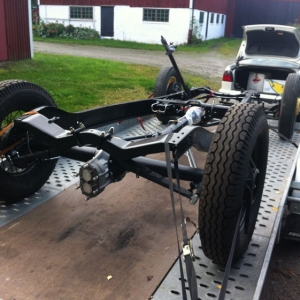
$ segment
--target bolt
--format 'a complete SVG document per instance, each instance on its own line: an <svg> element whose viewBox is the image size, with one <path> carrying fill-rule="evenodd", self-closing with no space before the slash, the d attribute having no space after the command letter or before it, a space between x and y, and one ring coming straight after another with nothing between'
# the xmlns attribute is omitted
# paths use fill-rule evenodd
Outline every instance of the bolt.
<svg viewBox="0 0 300 300"><path fill-rule="evenodd" d="M109 134L113 134L114 132L114 127L111 127L108 131Z"/></svg>
<svg viewBox="0 0 300 300"><path fill-rule="evenodd" d="M79 128L84 128L85 127L83 123L78 121L77 123Z"/></svg>
<svg viewBox="0 0 300 300"><path fill-rule="evenodd" d="M189 200L189 203L192 205L196 204L199 199L199 196L197 194L193 194Z"/></svg>

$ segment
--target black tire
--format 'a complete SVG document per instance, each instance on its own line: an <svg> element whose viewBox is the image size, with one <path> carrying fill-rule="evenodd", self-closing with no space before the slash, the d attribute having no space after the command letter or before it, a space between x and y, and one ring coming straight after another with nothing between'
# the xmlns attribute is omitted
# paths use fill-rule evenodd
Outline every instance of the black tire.
<svg viewBox="0 0 300 300"><path fill-rule="evenodd" d="M279 123L278 128L278 132L284 136L289 139L292 137L296 120L297 114L296 110L297 100L300 94L300 74L289 74L286 80L284 91L282 97L280 108Z"/></svg>
<svg viewBox="0 0 300 300"><path fill-rule="evenodd" d="M263 107L253 104L236 104L229 109L220 123L213 138L208 154L203 178L199 204L199 223L200 237L204 253L207 257L220 264L226 264L230 251L239 214L242 208L242 214L233 261L237 261L243 254L247 248L253 233L262 196L267 163L269 137L268 132L268 127ZM246 208L248 207L248 230L245 234Z"/></svg>
<svg viewBox="0 0 300 300"><path fill-rule="evenodd" d="M56 160L38 164L34 163L29 167L23 168L17 167L9 162L9 157L15 149L0 157L0 202L7 204L11 204L20 200L32 194L41 188L50 176L56 164ZM19 116L28 111L41 106L56 106L55 102L49 94L42 88L32 83L18 80L9 80L0 82L0 131L15 120ZM26 133L17 133L16 130L10 129L5 134L0 137L0 151L4 149L8 146L7 141L10 141L18 135L18 140L20 140L20 135L27 137ZM28 152L28 147L24 146L25 142L16 146L17 150L20 154ZM34 137L30 137L30 143L42 145L42 142L34 139Z"/></svg>
<svg viewBox="0 0 300 300"><path fill-rule="evenodd" d="M154 97L157 97L167 95L181 91L182 89L176 70L171 66L165 66L160 69L160 70L156 79L156 81L154 91Z"/></svg>
<svg viewBox="0 0 300 300"><path fill-rule="evenodd" d="M178 92L182 90L182 87L179 80L176 70L171 66L165 66L160 69L160 70L157 76L154 91L154 97L158 97ZM159 113L157 113L156 116L163 124L166 124L171 120L177 119L181 116L174 115L170 115Z"/></svg>

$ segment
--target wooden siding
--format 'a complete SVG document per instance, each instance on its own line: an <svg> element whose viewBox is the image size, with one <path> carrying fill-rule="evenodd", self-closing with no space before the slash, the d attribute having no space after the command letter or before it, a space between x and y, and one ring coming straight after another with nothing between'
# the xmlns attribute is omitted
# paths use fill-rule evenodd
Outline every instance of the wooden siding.
<svg viewBox="0 0 300 300"><path fill-rule="evenodd" d="M227 14L227 9L230 1L231 2L233 1L231 0L194 0L194 8L197 9L201 10L223 14Z"/></svg>
<svg viewBox="0 0 300 300"><path fill-rule="evenodd" d="M6 26L4 8L4 0L0 0L0 42L1 40L0 47L0 61L4 61L8 60L7 42L6 33Z"/></svg>
<svg viewBox="0 0 300 300"><path fill-rule="evenodd" d="M299 21L300 13L300 0L294 1L282 0L278 1L274 0L237 0L236 5L236 11L235 15L233 35L236 37L242 37L243 29L242 31L242 26L256 24L275 24L288 25L295 22Z"/></svg>
<svg viewBox="0 0 300 300"><path fill-rule="evenodd" d="M99 6L105 6L124 5L128 5L134 7L144 7L179 8L189 8L189 0L40 0L40 5L76 5Z"/></svg>
<svg viewBox="0 0 300 300"><path fill-rule="evenodd" d="M6 25L6 32L8 52L8 60L18 60L22 59L31 58L30 40L29 25L28 0L4 0L4 6Z"/></svg>
<svg viewBox="0 0 300 300"><path fill-rule="evenodd" d="M233 35L234 25L235 16L236 10L236 1L238 0L230 0L232 1L228 1L227 12L226 24L225 33L225 37L230 37Z"/></svg>
<svg viewBox="0 0 300 300"><path fill-rule="evenodd" d="M190 0L40 0L40 5L86 5L90 6L119 5L128 5L134 7L152 7L175 8L189 8ZM227 13L228 2L232 2L232 0L194 0L194 8L196 9L225 14Z"/></svg>

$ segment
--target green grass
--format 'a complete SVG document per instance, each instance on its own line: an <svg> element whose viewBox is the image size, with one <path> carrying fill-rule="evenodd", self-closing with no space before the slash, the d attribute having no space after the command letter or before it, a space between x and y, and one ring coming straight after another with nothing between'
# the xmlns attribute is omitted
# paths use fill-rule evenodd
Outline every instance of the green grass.
<svg viewBox="0 0 300 300"><path fill-rule="evenodd" d="M163 47L158 40L158 44L149 44L109 39L83 40L76 40L65 38L48 38L34 37L34 41L39 41L55 43L71 44L86 45L90 45L106 47L123 48L132 49L149 50L164 51ZM217 39L213 39L202 42L200 45L179 45L176 51L185 52L208 52L214 50L221 54L228 55L233 54L235 57L242 39L223 38L219 38Z"/></svg>
<svg viewBox="0 0 300 300"><path fill-rule="evenodd" d="M238 50L242 40L240 39L227 38L223 38L213 39L205 41L202 43L198 45L190 46L180 46L178 50L180 51L191 52L198 52L205 53L209 52L214 51L222 55L229 56L236 56Z"/></svg>
<svg viewBox="0 0 300 300"><path fill-rule="evenodd" d="M218 53L222 54L222 55L230 57L232 56L236 57L242 40L240 39L228 39L219 45L218 49Z"/></svg>
<svg viewBox="0 0 300 300"><path fill-rule="evenodd" d="M122 48L132 49L149 50L156 50L160 51L164 49L162 45L158 44L149 44L132 42L128 41L124 41L109 39L103 39L87 40L81 39L83 40L77 39L78 40L67 38L50 38L34 37L34 41L38 41L54 43L68 44L85 45L90 45L107 47Z"/></svg>
<svg viewBox="0 0 300 300"><path fill-rule="evenodd" d="M11 79L21 79L29 81L39 85L49 92L56 102L58 107L67 111L73 112L95 107L134 100L147 98L153 92L156 78L159 69L155 67L143 66L90 58L82 58L64 55L57 55L41 54L37 53L33 59L13 62L2 63L0 69L0 81ZM187 83L191 86L210 86L214 89L218 88L219 83L215 83L205 79L188 74L184 74Z"/></svg>

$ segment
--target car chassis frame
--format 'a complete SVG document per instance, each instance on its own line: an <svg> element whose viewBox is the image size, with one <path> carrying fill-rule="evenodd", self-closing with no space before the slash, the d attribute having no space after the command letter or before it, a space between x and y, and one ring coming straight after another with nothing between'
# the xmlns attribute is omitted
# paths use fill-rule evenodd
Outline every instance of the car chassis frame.
<svg viewBox="0 0 300 300"><path fill-rule="evenodd" d="M133 172L164 187L168 187L168 181L164 178L166 174L166 163L142 156L165 151L165 143L169 144L170 149L173 153L174 158L178 159L194 145L201 150L208 151L213 134L205 128L218 125L228 109L228 105L218 105L205 103L209 98L232 99L242 103L261 102L259 96L256 92L250 91L236 95L227 95L213 91L208 87L188 88L185 84L179 69L172 54L176 48L167 44L166 40L162 36L162 43L171 62L178 74L184 90L173 94L92 109L75 113L69 113L55 107L41 107L34 110L38 114L24 115L14 121L14 127L28 131L48 144L51 148L44 151L11 158L15 165L23 167L35 161L46 161L62 156L84 162L93 158L99 148L108 153L114 158L110 162L110 175L113 182L121 179L127 171ZM118 121L146 116L156 113L183 115L186 110L192 107L197 107L202 109L201 121L196 126L190 125L184 116L178 120L170 120L169 126L161 132L147 133L143 136L121 139L113 136L114 131L113 127L107 132L95 129ZM179 165L179 171L180 179L195 182L195 186L201 182L203 173L202 169ZM189 190L178 188L174 183L174 191L179 192L184 196L190 199L195 195ZM99 194L94 191L88 198Z"/></svg>

